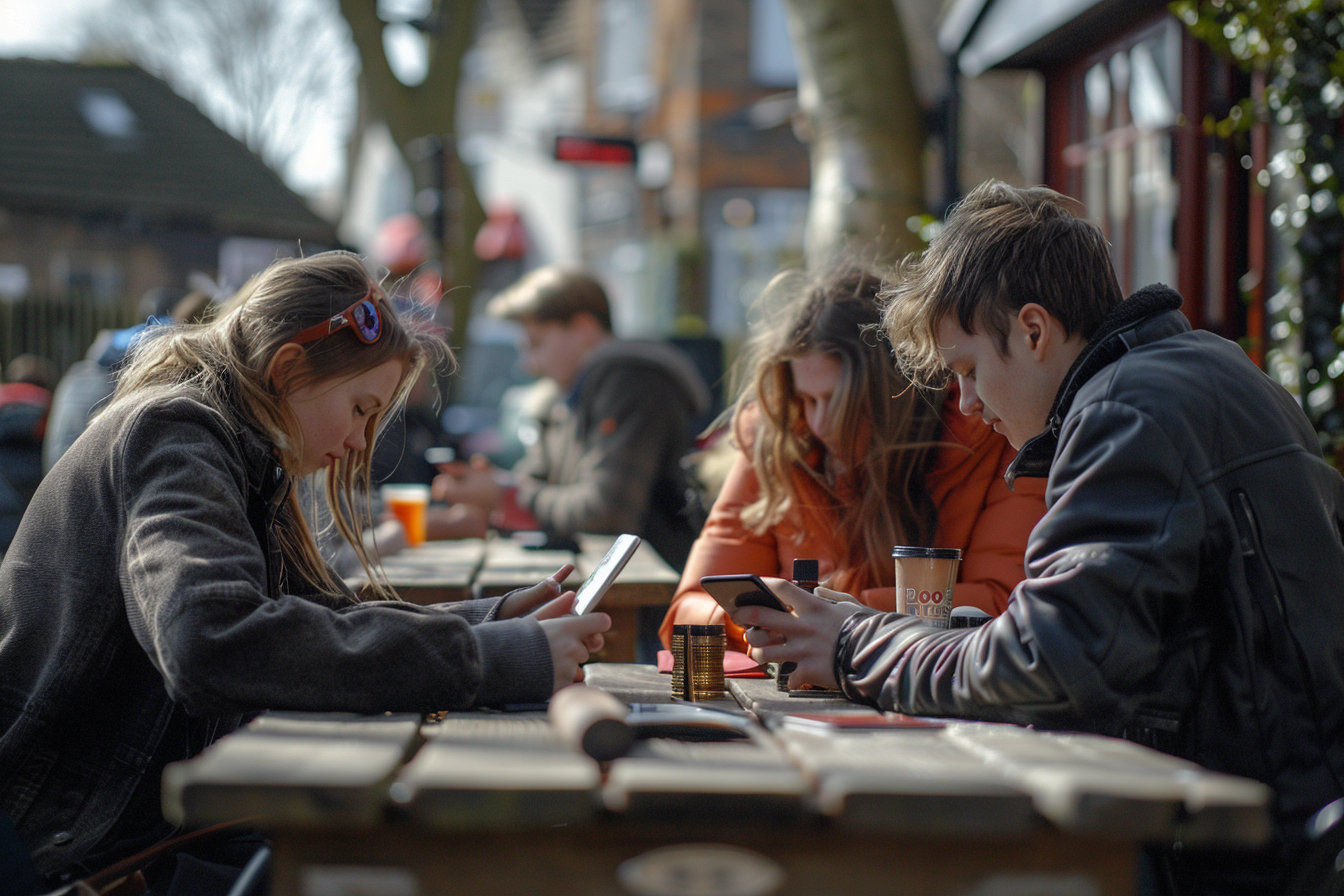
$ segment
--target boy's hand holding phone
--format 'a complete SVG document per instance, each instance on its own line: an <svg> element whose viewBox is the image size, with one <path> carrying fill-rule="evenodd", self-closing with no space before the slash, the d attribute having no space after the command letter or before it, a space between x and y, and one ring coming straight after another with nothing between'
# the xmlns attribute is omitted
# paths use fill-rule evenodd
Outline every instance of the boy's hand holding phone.
<svg viewBox="0 0 1344 896"><path fill-rule="evenodd" d="M763 582L782 603L792 608L792 613L761 606L741 606L729 614L734 622L745 629L745 637L757 662L793 662L798 665L789 677L790 686L803 683L832 688L839 687L834 675L834 652L840 631L845 621L863 607L842 593L826 591L848 599L834 600L811 593L784 579L762 578Z"/></svg>

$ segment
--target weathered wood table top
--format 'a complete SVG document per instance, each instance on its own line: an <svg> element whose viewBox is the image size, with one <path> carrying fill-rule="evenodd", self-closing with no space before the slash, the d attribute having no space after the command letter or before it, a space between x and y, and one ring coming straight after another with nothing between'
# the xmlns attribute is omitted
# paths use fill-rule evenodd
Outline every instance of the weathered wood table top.
<svg viewBox="0 0 1344 896"><path fill-rule="evenodd" d="M1259 783L1219 774L1124 741L1085 735L1044 733L1009 725L953 721L896 729L835 729L810 722L805 716L838 711L877 719L880 714L833 697L788 697L770 679L731 679L729 698L707 704L748 717L748 737L724 742L640 739L626 757L602 765L563 744L543 713L453 712L433 721L394 715L374 717L267 714L189 762L172 765L165 774L165 807L170 817L198 826L251 815L275 840L273 894L377 894L423 896L453 893L657 894L693 896L848 893L1109 895L1132 893L1136 844L1180 839L1187 844L1254 846L1268 837L1268 789ZM630 704L671 703L669 677L646 665L592 664L587 680Z"/></svg>
<svg viewBox="0 0 1344 896"><path fill-rule="evenodd" d="M564 585L575 590L596 566L614 541L614 536L582 534L577 537L580 551L529 549L505 537L428 542L383 558L382 564L390 582L402 598L413 603L426 604L495 596L538 582L569 562L576 568ZM607 646L598 658L608 662L633 662L638 626L636 612L639 607L663 607L669 604L681 576L652 547L643 542L601 601L600 609L612 617L613 626L606 636ZM346 580L357 592L366 585L367 579L361 575Z"/></svg>

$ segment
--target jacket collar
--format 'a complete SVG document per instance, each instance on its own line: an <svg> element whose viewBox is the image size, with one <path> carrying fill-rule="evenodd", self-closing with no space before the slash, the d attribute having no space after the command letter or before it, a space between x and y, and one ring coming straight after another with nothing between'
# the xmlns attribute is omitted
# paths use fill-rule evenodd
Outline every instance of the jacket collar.
<svg viewBox="0 0 1344 896"><path fill-rule="evenodd" d="M1004 475L1010 490L1017 476L1048 478L1058 444L1061 427L1079 390L1100 371L1120 358L1134 347L1190 330L1188 322L1178 311L1182 304L1181 295L1163 284L1154 284L1139 290L1111 310L1065 376L1053 404L1045 431L1025 443Z"/></svg>
<svg viewBox="0 0 1344 896"><path fill-rule="evenodd" d="M275 454L272 443L249 425L243 424L236 432L240 453L250 488L263 504L275 506L282 502L288 493L289 480Z"/></svg>

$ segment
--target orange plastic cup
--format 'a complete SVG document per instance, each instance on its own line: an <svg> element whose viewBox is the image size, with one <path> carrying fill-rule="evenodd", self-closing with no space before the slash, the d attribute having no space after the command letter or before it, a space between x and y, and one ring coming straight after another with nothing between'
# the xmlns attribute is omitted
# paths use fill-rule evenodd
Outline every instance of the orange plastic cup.
<svg viewBox="0 0 1344 896"><path fill-rule="evenodd" d="M405 531L408 545L413 546L421 544L426 540L426 522L427 510L430 499L430 489L428 485L410 484L383 485L381 492L385 508L393 513L402 524Z"/></svg>

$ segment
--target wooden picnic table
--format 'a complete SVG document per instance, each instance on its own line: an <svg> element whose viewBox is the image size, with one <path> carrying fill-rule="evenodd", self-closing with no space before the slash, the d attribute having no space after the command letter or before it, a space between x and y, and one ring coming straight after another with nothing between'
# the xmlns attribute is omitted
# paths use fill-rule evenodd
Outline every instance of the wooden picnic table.
<svg viewBox="0 0 1344 896"><path fill-rule="evenodd" d="M637 741L629 755L602 765L565 745L542 712L469 712L425 720L413 715L371 717L268 714L165 774L165 808L172 819L198 826L252 815L274 840L273 895L364 894L407 896L490 893L614 896L795 896L820 894L1066 894L1110 896L1133 893L1137 846L1144 841L1255 847L1268 837L1268 787L1220 774L1124 741L1087 735L1045 733L1009 725L951 721L931 727L841 731L806 724L799 714L824 710L879 715L834 697L788 697L768 679L732 679L729 698L714 704L754 719L746 739L707 743L658 738ZM629 703L671 703L669 678L648 665L592 664L587 681Z"/></svg>
<svg viewBox="0 0 1344 896"><path fill-rule="evenodd" d="M575 571L564 583L567 588L577 588L609 549L616 536L581 534L575 538L581 550L539 550L526 547L506 537L427 542L383 558L382 567L401 598L421 605L500 595L542 580L566 563L574 563ZM596 659L608 662L633 662L638 632L638 607L667 607L679 581L680 574L644 542L601 601L600 609L612 616L612 629L605 634L606 646ZM347 580L358 593L368 582L362 575Z"/></svg>

